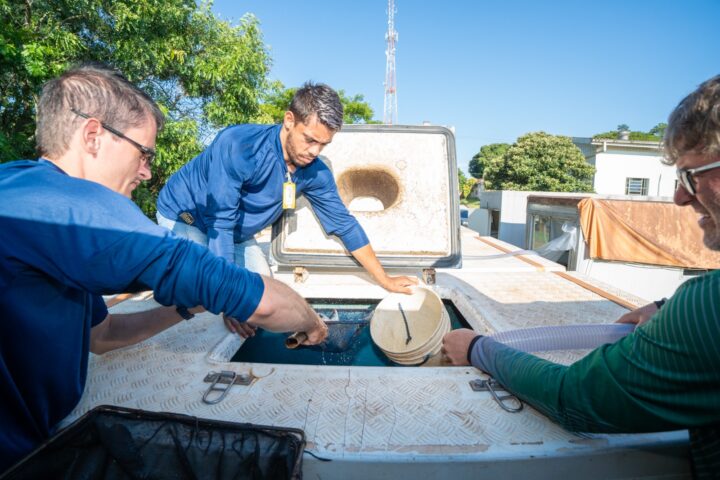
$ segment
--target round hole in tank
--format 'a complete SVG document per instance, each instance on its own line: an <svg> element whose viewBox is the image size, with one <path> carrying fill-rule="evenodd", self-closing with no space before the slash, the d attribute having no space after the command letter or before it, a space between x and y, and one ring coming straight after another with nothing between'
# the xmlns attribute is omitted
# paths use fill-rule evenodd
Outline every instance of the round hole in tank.
<svg viewBox="0 0 720 480"><path fill-rule="evenodd" d="M392 172L381 166L369 166L365 167L348 169L340 174L337 180L339 195L349 210L357 212L375 212L387 210L399 202L401 195L401 186L400 179Z"/></svg>

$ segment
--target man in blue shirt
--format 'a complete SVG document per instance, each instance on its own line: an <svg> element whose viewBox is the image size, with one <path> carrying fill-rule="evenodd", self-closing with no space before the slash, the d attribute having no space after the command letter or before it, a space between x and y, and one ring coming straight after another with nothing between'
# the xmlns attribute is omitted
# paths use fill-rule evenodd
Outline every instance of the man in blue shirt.
<svg viewBox="0 0 720 480"><path fill-rule="evenodd" d="M203 306L213 313L226 312L236 319L276 331L308 331L310 344L322 342L328 329L303 299L284 284L238 267L190 241L182 239L147 219L129 197L140 182L149 179L157 129L162 126L163 116L152 100L118 73L100 66L86 66L71 70L44 86L37 108L37 143L41 158L37 161L18 161L0 165L0 371L0 473L53 434L56 424L74 409L84 389L89 351L100 353L142 340L191 315L186 309L163 308L149 314L109 315L101 295L152 289L156 300L163 305Z"/></svg>
<svg viewBox="0 0 720 480"><path fill-rule="evenodd" d="M410 286L417 283L417 279L404 276L388 276L378 260L363 229L341 201L332 173L317 157L342 126L343 108L337 93L327 85L306 83L295 95L281 125L234 125L221 131L209 147L175 173L160 192L157 204L159 224L207 246L214 253L251 270L270 275L270 270L264 255L254 239L254 235L277 220L282 213L285 198L283 184L292 183L295 191L289 194L293 203L297 194L302 193L306 196L326 233L337 235L348 250L380 286L392 292L410 293ZM239 330L242 335L252 335L252 331L226 318L226 323L231 330Z"/></svg>

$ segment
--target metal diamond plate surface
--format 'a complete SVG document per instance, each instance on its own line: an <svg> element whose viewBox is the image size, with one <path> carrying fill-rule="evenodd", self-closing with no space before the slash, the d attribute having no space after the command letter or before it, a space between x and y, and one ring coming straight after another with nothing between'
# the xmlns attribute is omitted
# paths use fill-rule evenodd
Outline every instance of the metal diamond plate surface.
<svg viewBox="0 0 720 480"><path fill-rule="evenodd" d="M243 340L227 331L220 317L205 312L137 345L98 356L91 355L87 385L80 403L63 424L68 424L98 404L110 404L155 411L167 411L229 421L298 428L305 430L308 450L321 457L354 462L372 459L387 462L394 458L410 463L421 458L445 461L478 462L585 455L662 441L665 437L677 442L678 434L627 435L580 435L565 431L528 406L516 414L503 411L487 392L473 392L468 381L486 376L472 367L352 367L255 364L228 362ZM451 299L475 330L484 333L541 325L612 322L627 310L548 271L476 272L447 270L438 273L435 289L443 298ZM275 277L289 284L305 297L358 298L381 298L384 291L368 283L364 274L311 275L307 283L295 284L291 273L279 273ZM216 405L206 405L200 400L209 385L202 380L210 371L230 370L254 377L250 386L234 385L225 399ZM146 296L125 301L110 309L114 312L129 312L152 308L158 304ZM545 358L568 365L585 355L585 351L564 351L541 354Z"/></svg>

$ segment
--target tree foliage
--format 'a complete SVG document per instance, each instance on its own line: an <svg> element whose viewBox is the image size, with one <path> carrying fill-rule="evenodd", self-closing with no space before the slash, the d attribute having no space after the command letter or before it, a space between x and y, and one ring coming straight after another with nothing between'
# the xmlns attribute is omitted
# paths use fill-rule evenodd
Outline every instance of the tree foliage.
<svg viewBox="0 0 720 480"><path fill-rule="evenodd" d="M501 156L490 159L484 169L485 189L564 192L593 192L592 184L595 168L586 161L578 148L574 145L569 137L551 135L544 132L536 132L523 135Z"/></svg>
<svg viewBox="0 0 720 480"><path fill-rule="evenodd" d="M471 177L467 178L462 170L458 168L459 194L461 199L467 198L471 192L473 187L477 183L477 179Z"/></svg>
<svg viewBox="0 0 720 480"><path fill-rule="evenodd" d="M510 147L510 145L505 143L496 143L482 146L478 153L474 155L469 163L469 172L471 176L477 179L483 178L484 169L486 164L494 159L503 155Z"/></svg>
<svg viewBox="0 0 720 480"><path fill-rule="evenodd" d="M149 216L154 217L156 196L171 174L202 150L220 128L235 123L273 123L281 119L295 90L283 88L281 82L268 82L270 60L257 20L253 15L245 15L235 26L212 15L209 4L188 0L0 0L0 158L0 162L34 157L35 103L42 84L75 64L87 61L99 61L116 67L155 99L166 114L167 122L157 141L158 155L153 168L153 178L136 189L134 199ZM348 97L340 90L347 123L373 123L373 111L361 95Z"/></svg>
<svg viewBox="0 0 720 480"><path fill-rule="evenodd" d="M650 141L662 141L667 124L665 123L659 123L647 132L637 131L631 131L626 124L619 125L617 129L613 131L604 132L593 136L594 139L618 139L618 133L624 130L629 131L629 140ZM626 127L622 129L621 127Z"/></svg>
<svg viewBox="0 0 720 480"><path fill-rule="evenodd" d="M661 122L654 126L648 133L657 137L658 138L662 139L664 137L665 131L667 127L667 123Z"/></svg>
<svg viewBox="0 0 720 480"><path fill-rule="evenodd" d="M228 124L268 120L260 106L267 84L270 61L257 21L252 15L246 15L236 26L217 19L211 12L208 4L198 4L193 0L38 0L33 1L0 0L0 161L34 157L34 105L42 84L78 62L99 61L116 67L157 101L167 116L167 123L157 142L158 157L154 169L155 178L137 189L135 198L146 213L153 215L156 194L169 175L199 152L203 145L218 129Z"/></svg>

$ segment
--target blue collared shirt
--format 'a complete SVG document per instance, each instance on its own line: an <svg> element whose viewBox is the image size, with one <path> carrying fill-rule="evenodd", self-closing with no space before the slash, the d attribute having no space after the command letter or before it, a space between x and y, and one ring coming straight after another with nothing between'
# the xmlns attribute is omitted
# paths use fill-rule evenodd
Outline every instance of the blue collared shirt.
<svg viewBox="0 0 720 480"><path fill-rule="evenodd" d="M264 290L261 277L213 255L207 249L179 237L151 222L132 201L99 184L69 176L49 161L14 161L0 165L0 332L0 473L48 437L55 425L75 407L83 391L87 370L90 329L108 315L100 295L151 289L160 304L203 305L214 313L223 312L245 321L256 309Z"/></svg>
<svg viewBox="0 0 720 480"><path fill-rule="evenodd" d="M246 124L228 127L219 133L210 146L172 176L159 194L157 206L159 213L168 219L183 221L180 214L187 213L194 219L192 225L208 234L208 247L214 253L231 261L234 257L233 243L241 243L276 221L282 213L282 186L288 171L284 160L280 136L281 125L270 126ZM366 234L355 218L349 212L339 197L332 173L322 161L315 159L310 165L297 169L291 177L296 186L296 194L306 195L326 233L337 235L350 252L369 244Z"/></svg>

